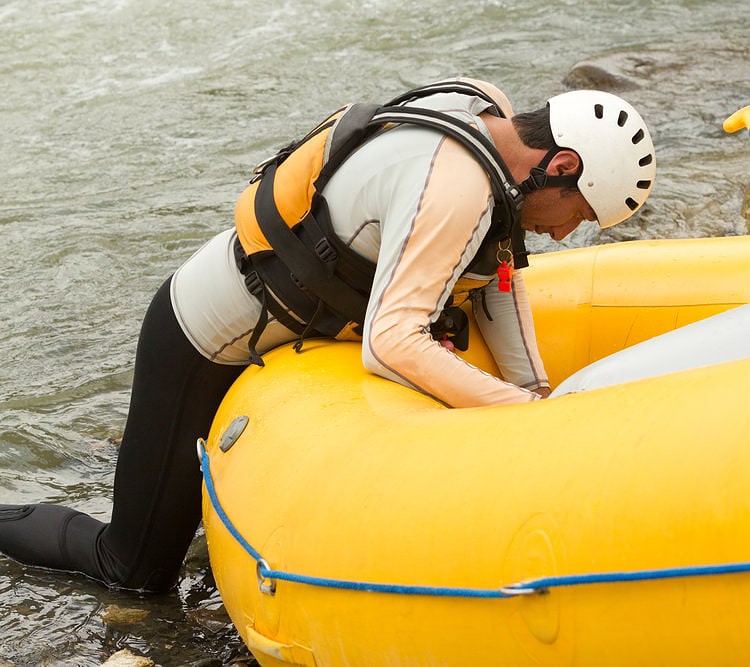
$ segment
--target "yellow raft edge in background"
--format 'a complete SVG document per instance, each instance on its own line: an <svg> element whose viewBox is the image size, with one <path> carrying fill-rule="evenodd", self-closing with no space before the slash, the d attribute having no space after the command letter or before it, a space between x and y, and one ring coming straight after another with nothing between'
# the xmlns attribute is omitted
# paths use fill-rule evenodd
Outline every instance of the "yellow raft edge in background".
<svg viewBox="0 0 750 667"><path fill-rule="evenodd" d="M746 129L750 130L750 106L746 106L732 114L723 122L723 129L728 133L733 133L742 129Z"/></svg>

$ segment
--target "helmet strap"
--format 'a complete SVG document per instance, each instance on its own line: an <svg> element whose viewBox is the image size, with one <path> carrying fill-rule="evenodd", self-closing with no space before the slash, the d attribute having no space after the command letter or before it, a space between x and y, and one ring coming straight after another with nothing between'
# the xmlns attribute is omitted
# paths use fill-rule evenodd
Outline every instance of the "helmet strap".
<svg viewBox="0 0 750 667"><path fill-rule="evenodd" d="M551 175L546 172L547 167L554 156L563 149L556 146L556 148L550 149L547 153L537 165L531 168L529 177L519 184L519 188L524 195L528 194L533 191L549 187L576 187L580 176L580 170L577 174L555 175Z"/></svg>

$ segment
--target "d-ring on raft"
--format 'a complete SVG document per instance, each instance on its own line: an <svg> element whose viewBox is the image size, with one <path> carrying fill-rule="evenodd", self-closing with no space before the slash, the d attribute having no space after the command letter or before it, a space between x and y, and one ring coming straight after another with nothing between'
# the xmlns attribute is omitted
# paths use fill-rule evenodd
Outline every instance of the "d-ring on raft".
<svg viewBox="0 0 750 667"><path fill-rule="evenodd" d="M637 241L534 256L524 275L534 311L540 348L554 386L597 359L597 377L623 366L635 374L606 386L523 405L450 410L423 395L363 371L359 344L311 341L299 355L287 346L266 354L266 368L249 368L226 395L201 454L205 478L204 521L212 566L225 606L260 665L492 665L535 666L750 665L750 573L750 464L748 399L750 388L750 236L691 240ZM497 374L481 338L472 332L467 360ZM738 347L725 342L733 327L741 333ZM607 356L626 348L625 364ZM675 357L683 364L668 369L666 359ZM237 429L237 417L247 417L243 430Z"/></svg>

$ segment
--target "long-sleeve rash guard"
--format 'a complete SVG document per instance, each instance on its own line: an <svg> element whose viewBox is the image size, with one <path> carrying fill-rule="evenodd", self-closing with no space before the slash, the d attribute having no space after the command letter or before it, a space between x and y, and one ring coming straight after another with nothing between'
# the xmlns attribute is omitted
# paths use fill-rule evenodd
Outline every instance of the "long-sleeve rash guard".
<svg viewBox="0 0 750 667"><path fill-rule="evenodd" d="M437 131L404 125L377 136L353 154L334 175L324 191L335 232L356 251L378 263L364 326L363 363L370 371L425 392L454 407L463 407L531 401L539 397L531 391L548 383L536 343L532 317L521 276L515 271L511 293L499 293L495 277L464 273L489 229L493 203L488 175L464 147ZM490 319L480 307L475 309L481 331L505 379L497 378L469 364L432 338L428 329L452 294L466 293L467 288L482 289ZM450 93L419 100L417 104L449 112L491 137L480 116L490 105L480 98ZM501 96L503 113L513 115L507 99L493 87L494 98Z"/></svg>

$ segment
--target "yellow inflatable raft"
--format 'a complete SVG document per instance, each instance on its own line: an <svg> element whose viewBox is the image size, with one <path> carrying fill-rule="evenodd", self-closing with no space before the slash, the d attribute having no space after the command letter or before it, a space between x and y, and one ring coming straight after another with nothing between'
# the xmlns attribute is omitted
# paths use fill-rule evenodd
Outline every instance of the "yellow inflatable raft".
<svg viewBox="0 0 750 667"><path fill-rule="evenodd" d="M545 666L750 665L750 420L750 357L515 406L449 410L423 395L363 371L357 344L309 341L300 355L285 347L266 354L266 368L248 368L226 396L201 453L205 481L204 524L217 585L234 624L261 665L469 665ZM541 351L554 385L593 361L656 335L750 302L750 236L718 239L633 242L534 256L525 276L535 314ZM473 335L469 356L475 363L495 371L482 341Z"/></svg>

